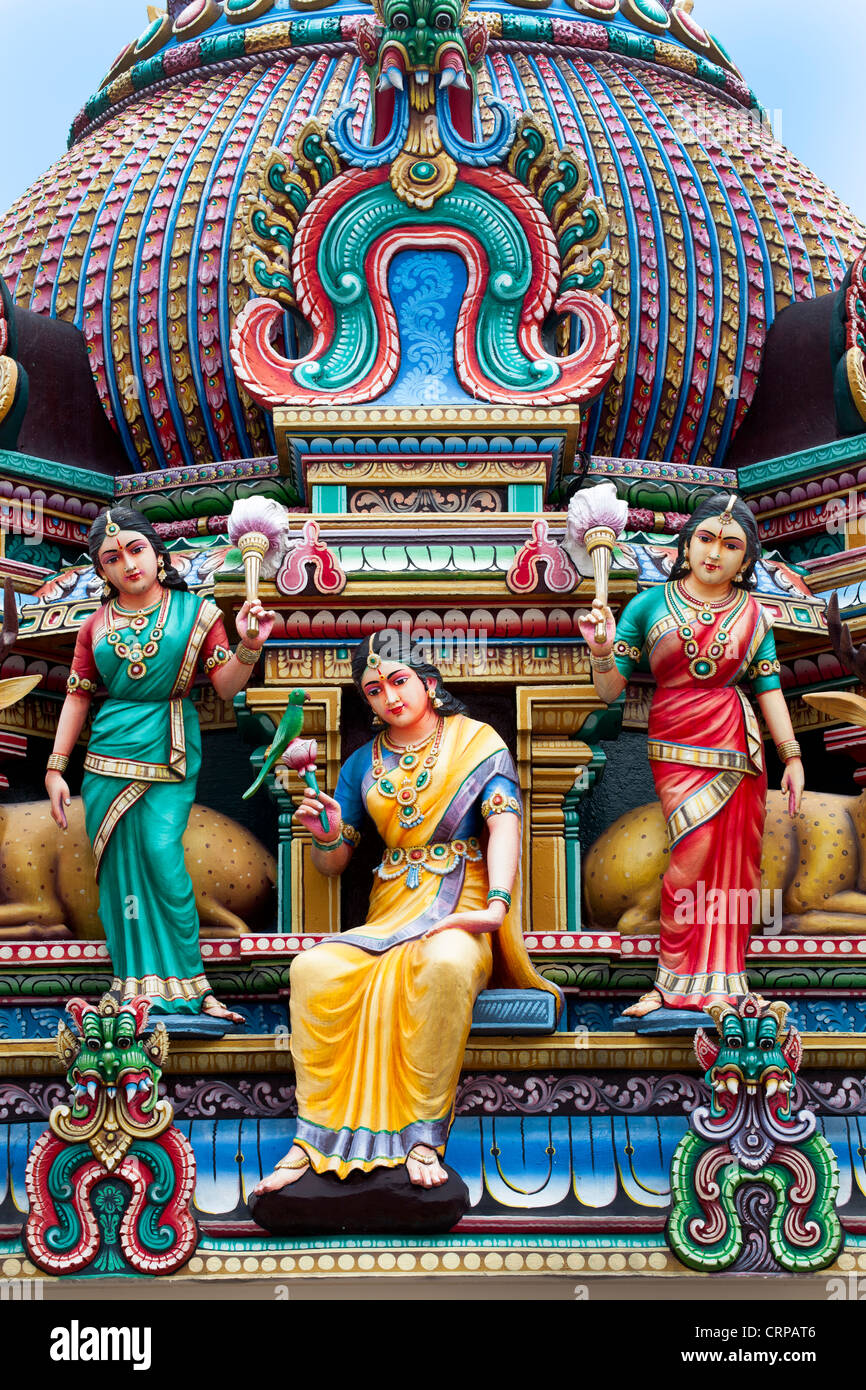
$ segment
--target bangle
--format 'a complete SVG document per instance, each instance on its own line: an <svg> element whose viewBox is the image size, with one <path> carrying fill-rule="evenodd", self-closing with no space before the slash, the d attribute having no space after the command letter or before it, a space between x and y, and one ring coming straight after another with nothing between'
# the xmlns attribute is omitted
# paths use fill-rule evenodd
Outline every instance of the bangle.
<svg viewBox="0 0 866 1390"><path fill-rule="evenodd" d="M61 773L65 772L69 759L68 755L56 753L52 753L49 757L47 764L47 771L55 770Z"/></svg>
<svg viewBox="0 0 866 1390"><path fill-rule="evenodd" d="M242 664L251 666L255 665L259 658L260 653L260 649L255 651L249 648L241 641L235 650L234 655Z"/></svg>
<svg viewBox="0 0 866 1390"><path fill-rule="evenodd" d="M776 745L778 756L783 762L787 762L801 756L801 749L798 741L794 738L789 740L782 741Z"/></svg>
<svg viewBox="0 0 866 1390"><path fill-rule="evenodd" d="M512 901L510 893L506 890L498 888L492 888L488 891L487 898L487 904L494 900L502 900L506 905L506 907L510 909Z"/></svg>
<svg viewBox="0 0 866 1390"><path fill-rule="evenodd" d="M329 842L321 841L314 837L311 837L313 846L323 851L327 852L335 850L341 846L344 842L344 838L341 832L336 840Z"/></svg>
<svg viewBox="0 0 866 1390"><path fill-rule="evenodd" d="M613 653L601 657L590 654L590 663L593 670L601 673L608 672L614 669L616 665Z"/></svg>

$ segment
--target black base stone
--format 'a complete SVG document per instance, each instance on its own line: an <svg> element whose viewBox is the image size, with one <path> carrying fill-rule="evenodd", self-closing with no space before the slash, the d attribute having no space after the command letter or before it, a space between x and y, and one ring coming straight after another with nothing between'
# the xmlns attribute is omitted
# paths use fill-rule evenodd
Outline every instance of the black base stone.
<svg viewBox="0 0 866 1390"><path fill-rule="evenodd" d="M449 1181L435 1188L420 1188L409 1181L405 1165L392 1168L377 1168L368 1173L354 1172L342 1180L331 1173L317 1174L308 1169L295 1183L278 1191L254 1195L249 1200L249 1210L257 1224L275 1236L310 1236L340 1234L422 1234L447 1232L457 1224L469 1207L469 1195L466 1185L456 1172L446 1167Z"/></svg>

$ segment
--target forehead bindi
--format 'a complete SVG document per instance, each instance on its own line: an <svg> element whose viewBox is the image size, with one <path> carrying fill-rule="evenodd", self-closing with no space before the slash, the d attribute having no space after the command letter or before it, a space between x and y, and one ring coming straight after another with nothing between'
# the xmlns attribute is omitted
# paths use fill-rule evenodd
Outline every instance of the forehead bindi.
<svg viewBox="0 0 866 1390"><path fill-rule="evenodd" d="M147 545L148 543L145 537L138 533L121 531L118 535L105 539L99 548L98 554L99 558L118 553L122 553L137 544Z"/></svg>
<svg viewBox="0 0 866 1390"><path fill-rule="evenodd" d="M715 539L720 537L724 542L733 542L740 548L745 549L747 543L745 533L738 523L729 521L724 527L719 518L713 518L699 524L695 529L696 539L710 535Z"/></svg>
<svg viewBox="0 0 866 1390"><path fill-rule="evenodd" d="M400 676L407 676L411 674L410 668L399 663L389 663L382 661L376 674L365 678L363 683L365 690L383 681L388 682Z"/></svg>

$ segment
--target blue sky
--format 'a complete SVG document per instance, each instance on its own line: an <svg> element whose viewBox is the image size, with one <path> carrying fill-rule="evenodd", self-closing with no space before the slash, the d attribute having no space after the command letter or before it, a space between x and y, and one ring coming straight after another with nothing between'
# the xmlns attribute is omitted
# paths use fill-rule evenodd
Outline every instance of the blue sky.
<svg viewBox="0 0 866 1390"><path fill-rule="evenodd" d="M720 38L765 106L780 116L782 140L866 220L866 161L863 157L863 78L866 55L866 7L861 0L700 0L695 0L693 15ZM0 167L0 210L4 210L64 149L69 122L101 80L118 51L147 27L146 0L0 0L0 35L3 57L3 108L6 121Z"/></svg>

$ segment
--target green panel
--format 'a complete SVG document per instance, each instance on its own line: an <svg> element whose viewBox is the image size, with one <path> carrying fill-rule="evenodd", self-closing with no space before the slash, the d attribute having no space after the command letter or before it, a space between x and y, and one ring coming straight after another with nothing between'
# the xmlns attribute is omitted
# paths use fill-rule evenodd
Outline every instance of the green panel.
<svg viewBox="0 0 866 1390"><path fill-rule="evenodd" d="M508 512L527 512L538 513L543 510L543 484L537 483L508 484Z"/></svg>
<svg viewBox="0 0 866 1390"><path fill-rule="evenodd" d="M318 17L294 21L292 25L292 42L293 46L336 42L340 42L342 37L340 17L336 16L316 16Z"/></svg>
<svg viewBox="0 0 866 1390"><path fill-rule="evenodd" d="M81 492L111 501L115 496L115 479L111 475L39 458L18 452L0 449L0 474L22 479L33 484L42 483L77 493Z"/></svg>
<svg viewBox="0 0 866 1390"><path fill-rule="evenodd" d="M841 440L753 464L738 470L739 486L743 492L750 493L776 485L787 487L790 483L799 479L817 477L841 467L866 460L866 437L861 435L857 438Z"/></svg>
<svg viewBox="0 0 866 1390"><path fill-rule="evenodd" d="M312 512L325 514L344 513L348 511L347 489L346 485L332 484L314 484L312 488Z"/></svg>

